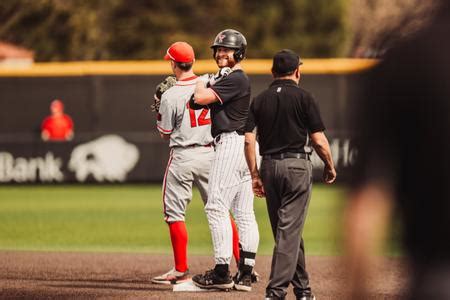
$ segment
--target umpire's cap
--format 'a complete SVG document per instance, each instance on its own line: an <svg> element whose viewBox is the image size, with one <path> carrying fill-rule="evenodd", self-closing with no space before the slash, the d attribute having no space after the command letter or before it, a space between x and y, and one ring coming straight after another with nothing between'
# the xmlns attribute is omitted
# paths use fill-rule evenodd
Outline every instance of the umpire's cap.
<svg viewBox="0 0 450 300"><path fill-rule="evenodd" d="M236 30L232 29L225 29L217 34L211 47L214 51L214 56L217 47L223 47L228 48L235 49L234 57L236 61L240 61L244 59L247 46L247 41L243 34Z"/></svg>
<svg viewBox="0 0 450 300"><path fill-rule="evenodd" d="M280 51L279 51L274 55L273 60L272 72L277 74L278 75L283 75L288 74L292 72L297 69L299 65L304 64L301 60L299 55L293 51L289 49L284 49Z"/></svg>

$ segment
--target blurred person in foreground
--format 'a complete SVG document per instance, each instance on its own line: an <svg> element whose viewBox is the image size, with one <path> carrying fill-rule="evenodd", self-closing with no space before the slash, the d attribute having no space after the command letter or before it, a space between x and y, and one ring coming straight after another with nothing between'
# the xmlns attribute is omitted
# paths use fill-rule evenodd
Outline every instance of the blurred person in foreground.
<svg viewBox="0 0 450 300"><path fill-rule="evenodd" d="M62 101L58 99L54 99L51 103L50 107L51 115L45 118L41 125L41 137L43 141L68 141L73 139L74 131L74 125L71 117L64 113L64 105Z"/></svg>
<svg viewBox="0 0 450 300"><path fill-rule="evenodd" d="M355 128L359 129L357 142L359 154L354 172L352 191L346 217L346 244L350 291L353 299L367 299L369 294L368 281L374 271L371 267L376 262L375 255L387 230L390 217L400 220L402 229L402 243L412 271L409 289L405 296L409 299L450 299L450 184L449 180L450 158L450 5L444 1L439 15L422 31L388 51L382 62L369 72L360 107L357 111Z"/></svg>

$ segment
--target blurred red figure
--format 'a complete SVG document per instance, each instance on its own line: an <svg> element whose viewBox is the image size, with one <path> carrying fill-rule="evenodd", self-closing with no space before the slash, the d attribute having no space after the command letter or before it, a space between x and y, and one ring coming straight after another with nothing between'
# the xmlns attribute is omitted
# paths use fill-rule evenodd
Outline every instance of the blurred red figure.
<svg viewBox="0 0 450 300"><path fill-rule="evenodd" d="M67 141L73 139L73 122L70 116L64 114L64 105L61 100L57 99L52 101L50 107L51 115L45 118L41 126L41 134L42 140L47 141Z"/></svg>

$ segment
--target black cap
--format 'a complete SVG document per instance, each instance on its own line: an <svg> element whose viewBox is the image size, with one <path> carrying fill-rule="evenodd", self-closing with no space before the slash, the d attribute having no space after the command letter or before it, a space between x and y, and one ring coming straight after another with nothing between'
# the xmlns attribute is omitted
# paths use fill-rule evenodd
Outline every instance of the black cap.
<svg viewBox="0 0 450 300"><path fill-rule="evenodd" d="M283 49L275 54L273 58L273 62L272 71L277 74L280 75L287 74L295 70L298 66L302 64L302 62L300 59L299 55L297 54L293 51L289 49Z"/></svg>

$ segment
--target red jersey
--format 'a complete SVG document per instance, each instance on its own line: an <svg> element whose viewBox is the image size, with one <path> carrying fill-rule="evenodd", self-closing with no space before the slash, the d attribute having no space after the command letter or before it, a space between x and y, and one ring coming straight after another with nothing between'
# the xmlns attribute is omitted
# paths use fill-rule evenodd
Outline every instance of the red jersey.
<svg viewBox="0 0 450 300"><path fill-rule="evenodd" d="M41 126L41 131L47 130L49 136L49 140L67 140L70 136L73 131L73 122L70 116L64 114L60 116L50 116L44 119Z"/></svg>

